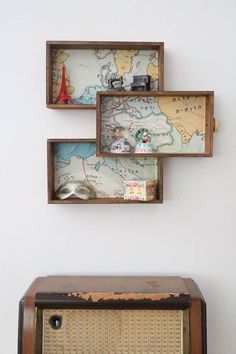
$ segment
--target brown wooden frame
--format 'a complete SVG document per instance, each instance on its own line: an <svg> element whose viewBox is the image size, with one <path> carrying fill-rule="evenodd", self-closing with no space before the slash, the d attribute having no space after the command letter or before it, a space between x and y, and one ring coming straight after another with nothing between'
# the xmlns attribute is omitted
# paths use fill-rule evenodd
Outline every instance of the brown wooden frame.
<svg viewBox="0 0 236 354"><path fill-rule="evenodd" d="M140 309L144 308L157 309L189 309L189 353L194 354L207 354L206 311L206 303L197 285L192 279L176 277L136 276L108 276L102 277L98 276L94 277L88 276L50 276L37 278L31 285L20 301L19 314L18 354L42 354L42 335L41 331L42 324L41 313L42 309L49 308L67 309L86 308L129 308ZM93 295L95 298L99 294L105 294L108 292L111 296L109 300L104 300L101 295L101 301L93 301ZM85 300L82 295L90 293L89 300ZM123 294L123 300L117 300L117 294ZM163 294L167 296L159 296Z"/></svg>
<svg viewBox="0 0 236 354"><path fill-rule="evenodd" d="M164 42L109 42L87 41L47 41L46 44L46 103L48 108L59 109L95 109L97 105L93 104L82 105L80 104L69 104L65 105L61 104L54 104L52 101L52 66L51 53L52 49L116 49L133 50L137 49L148 50L158 49L159 53L158 74L159 74L158 81L158 90L164 90Z"/></svg>
<svg viewBox="0 0 236 354"><path fill-rule="evenodd" d="M139 156L154 157L211 157L213 154L213 142L214 120L214 91L156 91L158 92L150 91L140 92L128 91L117 92L111 91L98 91L97 94L97 107L96 111L97 121L97 156L109 157L114 156L141 157ZM144 153L140 154L136 153L116 154L108 152L102 152L101 149L101 100L103 96L120 97L165 97L172 96L176 97L181 96L206 96L206 117L205 128L205 153L153 153L146 154Z"/></svg>
<svg viewBox="0 0 236 354"><path fill-rule="evenodd" d="M142 204L159 203L163 203L163 160L158 158L158 184L157 199L150 201L139 201L125 200L122 198L100 198L85 200L78 199L74 198L75 199L70 199L60 200L55 197L54 184L54 160L53 145L54 143L83 142L87 142L96 143L96 139L47 139L47 155L48 177L48 204Z"/></svg>

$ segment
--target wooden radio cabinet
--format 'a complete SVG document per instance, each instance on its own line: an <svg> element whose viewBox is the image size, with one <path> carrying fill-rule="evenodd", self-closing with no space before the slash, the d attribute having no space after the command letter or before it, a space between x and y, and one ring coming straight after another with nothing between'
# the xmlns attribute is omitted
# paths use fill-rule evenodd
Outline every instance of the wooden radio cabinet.
<svg viewBox="0 0 236 354"><path fill-rule="evenodd" d="M171 277L102 276L50 276L36 279L27 291L20 302L19 321L19 337L18 354L158 354L206 354L206 304L195 282L189 278Z"/></svg>

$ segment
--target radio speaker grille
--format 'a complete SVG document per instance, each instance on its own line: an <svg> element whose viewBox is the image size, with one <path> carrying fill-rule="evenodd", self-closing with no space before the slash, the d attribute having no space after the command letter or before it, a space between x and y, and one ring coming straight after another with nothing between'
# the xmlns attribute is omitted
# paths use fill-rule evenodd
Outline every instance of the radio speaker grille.
<svg viewBox="0 0 236 354"><path fill-rule="evenodd" d="M43 354L183 354L184 341L183 336L183 325L184 311L180 310L76 310L56 310L48 309L43 311L43 337L42 350ZM61 326L58 330L52 328L49 321L50 317L55 315L61 316L62 320Z"/></svg>

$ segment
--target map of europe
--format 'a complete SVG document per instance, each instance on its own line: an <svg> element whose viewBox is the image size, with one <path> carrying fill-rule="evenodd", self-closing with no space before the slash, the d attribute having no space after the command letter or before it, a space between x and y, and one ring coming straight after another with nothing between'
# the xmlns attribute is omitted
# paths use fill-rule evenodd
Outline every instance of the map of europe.
<svg viewBox="0 0 236 354"><path fill-rule="evenodd" d="M153 179L157 180L157 176L158 160L155 158L106 158L96 157L96 144L92 142L66 143L54 143L54 161L55 179L54 183L56 191L63 183L70 181L84 181L95 190L97 198L122 198L124 194L124 180L145 179Z"/></svg>
<svg viewBox="0 0 236 354"><path fill-rule="evenodd" d="M63 63L66 67L66 77L68 90L75 104L96 104L96 91L106 91L108 88L108 80L114 78L123 76L124 84L124 89L130 90L130 86L133 81L133 75L150 75L152 79L152 90L158 90L158 50L136 50L102 49L98 50L88 49L76 49L64 50L60 49L52 51L53 79L53 102L55 102L60 90L61 80L61 74Z"/></svg>
<svg viewBox="0 0 236 354"><path fill-rule="evenodd" d="M149 97L145 96L129 96L125 97L119 96L103 96L101 106L101 152L109 152L111 145L114 140L114 131L116 127L121 126L127 130L126 139L134 151L136 143L135 136L138 130L145 127L150 133L153 152L164 153L200 153L205 151L205 97L201 96L180 97L154 96Z"/></svg>

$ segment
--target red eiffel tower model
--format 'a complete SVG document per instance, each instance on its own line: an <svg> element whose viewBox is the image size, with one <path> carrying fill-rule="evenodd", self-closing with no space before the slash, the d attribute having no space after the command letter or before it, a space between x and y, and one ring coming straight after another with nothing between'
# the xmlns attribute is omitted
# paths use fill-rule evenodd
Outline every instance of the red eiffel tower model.
<svg viewBox="0 0 236 354"><path fill-rule="evenodd" d="M69 95L66 82L65 70L65 66L63 63L62 70L62 78L60 92L56 100L56 104L73 104L72 97Z"/></svg>

